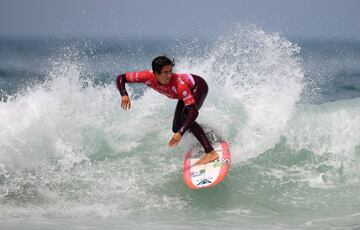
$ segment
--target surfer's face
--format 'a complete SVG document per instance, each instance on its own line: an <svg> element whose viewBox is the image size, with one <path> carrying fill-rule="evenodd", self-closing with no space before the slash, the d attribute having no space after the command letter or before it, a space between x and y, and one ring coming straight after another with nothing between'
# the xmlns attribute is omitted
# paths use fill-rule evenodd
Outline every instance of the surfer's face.
<svg viewBox="0 0 360 230"><path fill-rule="evenodd" d="M157 78L158 81L162 84L166 84L170 83L171 78L172 74L172 65L167 65L165 66L161 69L160 74L156 74Z"/></svg>

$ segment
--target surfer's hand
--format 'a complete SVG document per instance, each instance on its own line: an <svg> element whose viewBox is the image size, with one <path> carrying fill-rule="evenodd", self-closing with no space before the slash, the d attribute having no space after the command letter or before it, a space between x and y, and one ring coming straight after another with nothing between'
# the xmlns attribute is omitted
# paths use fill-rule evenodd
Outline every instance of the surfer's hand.
<svg viewBox="0 0 360 230"><path fill-rule="evenodd" d="M131 105L131 103L129 97L127 95L124 95L123 97L122 95L121 106L124 110L130 109Z"/></svg>
<svg viewBox="0 0 360 230"><path fill-rule="evenodd" d="M182 137L182 135L178 132L174 134L169 143L169 147L173 147L177 145L181 139Z"/></svg>

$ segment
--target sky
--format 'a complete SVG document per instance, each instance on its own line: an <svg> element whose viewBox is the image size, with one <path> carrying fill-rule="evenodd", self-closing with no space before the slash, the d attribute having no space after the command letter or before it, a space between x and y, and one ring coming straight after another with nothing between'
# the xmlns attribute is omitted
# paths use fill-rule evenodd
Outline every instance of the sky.
<svg viewBox="0 0 360 230"><path fill-rule="evenodd" d="M307 39L312 38L345 39L360 40L360 0L354 0L245 0L135 0L0 0L0 37L87 37L103 37L110 38L119 37L142 38L160 38L164 37L171 38L203 38L216 36L232 29L237 24L243 25L254 24L269 32L276 32L290 38Z"/></svg>

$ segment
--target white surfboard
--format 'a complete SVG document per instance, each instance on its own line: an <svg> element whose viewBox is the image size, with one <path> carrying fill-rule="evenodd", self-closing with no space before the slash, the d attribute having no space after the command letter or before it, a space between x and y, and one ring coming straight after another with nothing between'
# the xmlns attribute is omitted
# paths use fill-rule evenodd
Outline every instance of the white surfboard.
<svg viewBox="0 0 360 230"><path fill-rule="evenodd" d="M219 155L219 159L208 163L207 164L195 166L195 164L201 157L205 153L202 146L199 144L196 145L191 149L187 152L184 158L184 168L183 175L184 181L188 187L193 189L206 188L211 187L219 183L224 179L228 172L230 167L231 159L229 145L224 139L218 138L212 138L212 142L214 149Z"/></svg>

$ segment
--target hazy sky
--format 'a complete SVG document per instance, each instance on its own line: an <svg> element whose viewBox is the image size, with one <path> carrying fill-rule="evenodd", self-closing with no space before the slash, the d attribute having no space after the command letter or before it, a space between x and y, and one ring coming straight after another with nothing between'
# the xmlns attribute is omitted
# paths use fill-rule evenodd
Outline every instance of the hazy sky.
<svg viewBox="0 0 360 230"><path fill-rule="evenodd" d="M329 0L251 0L245 1L235 0L135 0L23 0L0 0L0 36L21 37L56 37L63 36L132 37L140 38L153 37L170 37L174 38L181 37L210 37L232 29L235 24L246 24L251 23L261 26L265 31L278 32L291 38L333 38L360 39L360 0L339 0L335 1Z"/></svg>

